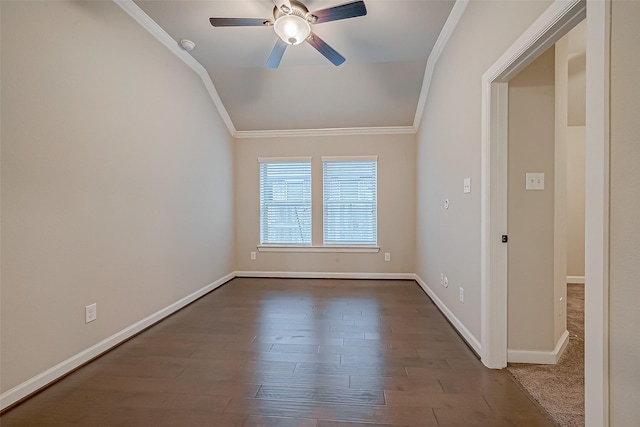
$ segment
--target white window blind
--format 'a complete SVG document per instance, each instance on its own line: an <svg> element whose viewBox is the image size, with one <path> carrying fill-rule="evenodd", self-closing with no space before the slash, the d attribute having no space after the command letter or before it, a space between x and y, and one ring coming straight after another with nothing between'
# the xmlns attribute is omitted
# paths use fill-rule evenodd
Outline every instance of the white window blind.
<svg viewBox="0 0 640 427"><path fill-rule="evenodd" d="M377 160L327 160L323 159L323 192L324 196L323 211L324 218L323 225L323 245L349 244L358 245L377 245Z"/></svg>
<svg viewBox="0 0 640 427"><path fill-rule="evenodd" d="M261 160L260 165L260 244L286 244L311 245L311 234L311 162L287 161L270 162Z"/></svg>

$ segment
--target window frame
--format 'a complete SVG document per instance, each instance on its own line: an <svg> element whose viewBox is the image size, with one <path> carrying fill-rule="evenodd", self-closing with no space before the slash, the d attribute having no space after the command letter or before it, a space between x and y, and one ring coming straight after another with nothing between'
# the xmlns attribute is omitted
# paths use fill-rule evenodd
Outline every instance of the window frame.
<svg viewBox="0 0 640 427"><path fill-rule="evenodd" d="M260 243L258 249L271 247L275 248L279 247L302 248L312 246L313 240L313 178L312 157L258 157L259 169L259 233L258 240ZM308 164L309 176L309 197L308 210L309 214L308 218L309 222L309 241L304 240L300 243L294 242L263 242L264 233L263 226L264 206L269 202L263 200L263 165L268 164L285 164L287 163L303 164L302 163ZM305 181L303 178L303 185ZM303 189L303 195L305 190Z"/></svg>
<svg viewBox="0 0 640 427"><path fill-rule="evenodd" d="M378 155L372 156L321 156L322 166L322 201L323 205L322 218L322 239L323 247L331 247L335 248L344 247L368 249L377 249L376 252L379 251L378 240L378 162ZM374 221L375 219L375 242L369 243L363 243L343 242L345 243L334 242L326 243L326 222L327 218L326 205L327 198L326 189L326 172L325 163L338 163L340 162L347 162L351 163L358 162L362 162L375 163L375 179L374 183L375 189L375 199L373 202L375 206Z"/></svg>

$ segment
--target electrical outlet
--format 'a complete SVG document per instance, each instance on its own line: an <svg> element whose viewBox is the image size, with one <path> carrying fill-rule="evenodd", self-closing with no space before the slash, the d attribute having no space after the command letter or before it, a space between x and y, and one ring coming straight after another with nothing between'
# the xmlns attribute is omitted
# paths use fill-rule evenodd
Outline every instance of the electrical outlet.
<svg viewBox="0 0 640 427"><path fill-rule="evenodd" d="M471 188L470 177L466 178L465 178L463 182L463 193L465 193L466 194L471 192Z"/></svg>
<svg viewBox="0 0 640 427"><path fill-rule="evenodd" d="M464 303L464 288L460 287L459 288L459 299L461 303Z"/></svg>
<svg viewBox="0 0 640 427"><path fill-rule="evenodd" d="M253 251L251 252L250 253L250 259L252 260L256 260L256 253L257 252Z"/></svg>
<svg viewBox="0 0 640 427"><path fill-rule="evenodd" d="M85 323L88 323L96 320L97 318L97 303L92 304L85 307Z"/></svg>
<svg viewBox="0 0 640 427"><path fill-rule="evenodd" d="M448 284L449 285L447 276L444 276L443 283L444 287L447 288L448 288Z"/></svg>
<svg viewBox="0 0 640 427"><path fill-rule="evenodd" d="M444 285L444 273L441 273L440 278L440 284L443 285Z"/></svg>
<svg viewBox="0 0 640 427"><path fill-rule="evenodd" d="M391 259L390 253L385 253L384 256L384 260L387 262L389 262Z"/></svg>
<svg viewBox="0 0 640 427"><path fill-rule="evenodd" d="M525 190L544 190L544 173L526 173L526 181Z"/></svg>

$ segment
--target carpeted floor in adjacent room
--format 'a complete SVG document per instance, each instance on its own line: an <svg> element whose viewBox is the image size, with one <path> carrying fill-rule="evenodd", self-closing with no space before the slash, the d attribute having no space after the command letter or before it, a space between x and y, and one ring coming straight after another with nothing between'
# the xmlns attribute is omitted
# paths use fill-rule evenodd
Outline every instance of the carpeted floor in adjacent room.
<svg viewBox="0 0 640 427"><path fill-rule="evenodd" d="M584 411L584 285L567 284L567 328L572 338L558 364L551 365L510 364L507 369L512 375L541 407L545 409L557 424L563 427L585 426Z"/></svg>

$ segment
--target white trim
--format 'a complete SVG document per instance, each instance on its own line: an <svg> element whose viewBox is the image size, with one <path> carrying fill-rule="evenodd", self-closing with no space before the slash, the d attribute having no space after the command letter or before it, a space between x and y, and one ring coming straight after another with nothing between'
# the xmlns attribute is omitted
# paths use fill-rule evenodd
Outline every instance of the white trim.
<svg viewBox="0 0 640 427"><path fill-rule="evenodd" d="M585 276L567 276L566 281L567 283L572 284L585 284Z"/></svg>
<svg viewBox="0 0 640 427"><path fill-rule="evenodd" d="M610 84L611 0L603 1L588 1L587 6L586 123L586 182L585 209L585 409L585 422L587 427L609 427L609 244L610 168Z"/></svg>
<svg viewBox="0 0 640 427"><path fill-rule="evenodd" d="M470 0L456 0L456 1L428 57L420 93L413 124L413 128L418 130L422 120L427 99L436 64L446 45L450 37L455 29Z"/></svg>
<svg viewBox="0 0 640 427"><path fill-rule="evenodd" d="M586 17L586 0L555 0L542 14L483 75L483 82L506 82L527 66L543 53L569 31Z"/></svg>
<svg viewBox="0 0 640 427"><path fill-rule="evenodd" d="M236 271L236 277L276 278L288 278L311 279L358 279L381 280L415 280L415 274L411 273L366 273L344 272L305 272L283 271Z"/></svg>
<svg viewBox="0 0 640 427"><path fill-rule="evenodd" d="M569 342L569 332L565 330L565 331L561 336L556 344L555 348L551 351L529 350L508 349L508 362L513 363L549 364L557 364L557 363L564 352Z"/></svg>
<svg viewBox="0 0 640 427"><path fill-rule="evenodd" d="M235 127L206 69L186 51L162 28L131 0L112 0L145 29L194 71L201 78L206 89L221 117L227 127L230 134L234 136L236 132Z"/></svg>
<svg viewBox="0 0 640 427"><path fill-rule="evenodd" d="M477 354L482 354L482 349L480 341L474 336L446 305L443 301L439 299L429 286L416 273L413 278L442 312L446 316L449 321L465 339L468 344L472 347Z"/></svg>
<svg viewBox="0 0 640 427"><path fill-rule="evenodd" d="M483 91L481 168L481 336L484 352L481 356L483 362L487 367L500 369L507 366L507 295L506 291L507 273L507 247L498 237L507 233L507 216L493 214L493 212L507 212L507 188L508 180L506 167L502 168L497 166L507 164L508 155L507 130L505 126L498 126L499 123L506 123L508 115L508 83L484 84ZM499 289L496 284L504 284ZM487 285L494 282L492 288ZM504 325L496 328L495 325Z"/></svg>
<svg viewBox="0 0 640 427"><path fill-rule="evenodd" d="M298 162L312 162L312 156L307 156L305 157L258 157L258 163L277 163Z"/></svg>
<svg viewBox="0 0 640 427"><path fill-rule="evenodd" d="M415 134L417 129L412 126L397 126L393 127L370 127L348 128L303 129L273 130L236 131L233 136L240 139L255 138L294 137L310 137L333 136L366 135L388 135L411 134Z"/></svg>
<svg viewBox="0 0 640 427"><path fill-rule="evenodd" d="M584 19L586 12L586 2L582 0L556 0L541 15L486 72L482 78L482 105L481 164L482 170L481 187L481 324L483 353L482 360L485 365L492 368L504 368L507 360L507 341L506 300L507 296L506 259L506 246L498 243L501 234L505 234L507 217L506 200L506 148L507 87L505 82L519 71L528 65L579 22Z"/></svg>
<svg viewBox="0 0 640 427"><path fill-rule="evenodd" d="M172 314L235 277L235 273L231 273L200 289L170 305L135 323L107 338L48 369L5 392L0 395L0 410L10 406L93 359L124 341Z"/></svg>
<svg viewBox="0 0 640 427"><path fill-rule="evenodd" d="M380 247L366 246L353 246L349 245L341 246L304 246L282 245L259 245L256 249L260 252L278 252L301 253L377 253L380 251Z"/></svg>
<svg viewBox="0 0 640 427"><path fill-rule="evenodd" d="M332 162L347 161L378 161L378 155L370 155L368 156L321 156L321 161L325 162L334 161Z"/></svg>
<svg viewBox="0 0 640 427"><path fill-rule="evenodd" d="M250 271L235 271L145 318L37 375L5 392L0 395L0 410L4 409L53 382L147 328L181 309L187 305L236 277L293 278L328 279L358 279L381 280L415 280L477 353L481 354L480 342L446 306L433 292L419 276L413 273L361 273L339 272L290 272Z"/></svg>

